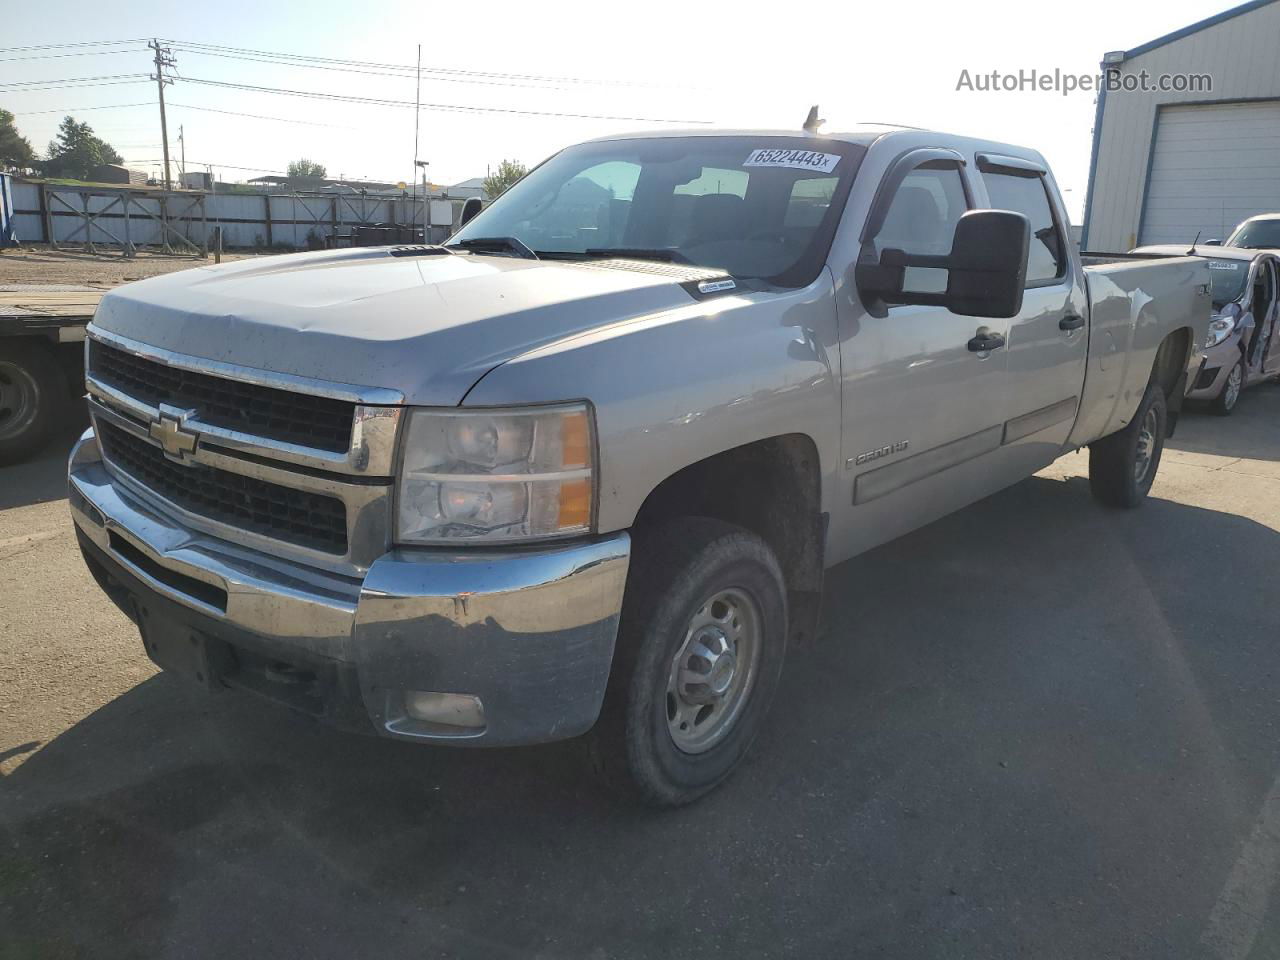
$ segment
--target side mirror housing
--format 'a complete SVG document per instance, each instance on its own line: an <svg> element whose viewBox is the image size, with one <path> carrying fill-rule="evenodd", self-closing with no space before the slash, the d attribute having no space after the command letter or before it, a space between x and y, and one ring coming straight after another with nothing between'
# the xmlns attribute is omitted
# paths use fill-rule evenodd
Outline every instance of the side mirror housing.
<svg viewBox="0 0 1280 960"><path fill-rule="evenodd" d="M960 315L993 318L1011 318L1021 310L1027 266L1030 236L1029 222L1024 215L1012 211L977 210L964 213L957 223L950 253L942 256L909 254L897 248L884 249L878 262L860 262L855 269L855 278L861 299L872 313L882 313L885 306L911 304L943 306ZM908 268L941 269L948 273L944 292L927 292L904 289Z"/></svg>
<svg viewBox="0 0 1280 960"><path fill-rule="evenodd" d="M1224 242L1220 239L1212 239L1205 241L1205 246L1222 246Z"/></svg>
<svg viewBox="0 0 1280 960"><path fill-rule="evenodd" d="M464 201L459 220L459 225L461 226L466 224L478 214L482 211L482 202L480 198L476 197L469 197Z"/></svg>

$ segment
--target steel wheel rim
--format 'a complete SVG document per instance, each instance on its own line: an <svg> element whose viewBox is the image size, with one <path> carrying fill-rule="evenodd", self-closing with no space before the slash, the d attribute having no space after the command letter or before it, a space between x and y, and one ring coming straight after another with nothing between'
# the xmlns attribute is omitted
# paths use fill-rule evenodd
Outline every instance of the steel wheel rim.
<svg viewBox="0 0 1280 960"><path fill-rule="evenodd" d="M754 686L760 657L762 620L758 605L744 590L727 587L710 596L692 616L686 628L684 637L671 662L663 705L668 731L675 746L683 753L698 754L705 752L724 739L738 721Z"/></svg>
<svg viewBox="0 0 1280 960"><path fill-rule="evenodd" d="M1144 416L1138 435L1134 471L1135 479L1139 484L1144 480L1150 468L1155 453L1159 418L1155 409L1150 407Z"/></svg>
<svg viewBox="0 0 1280 960"><path fill-rule="evenodd" d="M24 368L10 362L0 361L0 439L16 435L30 426L37 414L39 390L35 380Z"/></svg>
<svg viewBox="0 0 1280 960"><path fill-rule="evenodd" d="M1241 368L1238 363L1230 372L1224 390L1224 406L1229 409L1235 406L1241 392L1243 376Z"/></svg>

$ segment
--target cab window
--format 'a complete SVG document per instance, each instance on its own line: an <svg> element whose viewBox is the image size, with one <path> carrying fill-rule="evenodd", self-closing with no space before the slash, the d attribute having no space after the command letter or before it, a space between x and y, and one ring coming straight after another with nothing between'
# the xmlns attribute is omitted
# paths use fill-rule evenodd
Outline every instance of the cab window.
<svg viewBox="0 0 1280 960"><path fill-rule="evenodd" d="M1026 282L1030 286L1051 282L1066 275L1066 257L1061 228L1054 215L1045 182L1040 174L1031 171L1021 172L988 170L982 175L992 208L1018 212L1027 217L1030 225L1030 241Z"/></svg>

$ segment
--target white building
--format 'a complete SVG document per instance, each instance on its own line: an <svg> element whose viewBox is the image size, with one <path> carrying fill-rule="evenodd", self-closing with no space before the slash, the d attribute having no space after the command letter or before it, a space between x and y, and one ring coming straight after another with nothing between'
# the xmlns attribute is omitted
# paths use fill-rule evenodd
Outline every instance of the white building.
<svg viewBox="0 0 1280 960"><path fill-rule="evenodd" d="M1280 4L1275 0L1255 0L1130 50L1106 54L1102 66L1116 81L1134 88L1147 78L1147 89L1112 89L1099 94L1082 241L1084 249L1123 251L1139 244L1191 242L1199 232L1203 239L1224 238L1239 221L1259 212L1280 212L1280 34Z"/></svg>

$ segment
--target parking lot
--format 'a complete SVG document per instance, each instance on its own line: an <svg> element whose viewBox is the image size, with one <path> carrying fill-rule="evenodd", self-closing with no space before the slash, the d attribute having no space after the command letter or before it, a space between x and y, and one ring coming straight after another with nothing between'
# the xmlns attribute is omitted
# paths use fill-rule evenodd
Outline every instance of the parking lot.
<svg viewBox="0 0 1280 960"><path fill-rule="evenodd" d="M1002 493L830 573L823 635L791 654L768 729L733 780L694 807L661 813L619 806L592 783L578 743L519 751L444 751L336 733L235 694L206 697L153 670L132 628L93 584L77 553L64 500L62 459L74 430L36 462L0 471L0 957L653 957L760 956L1265 958L1280 954L1275 882L1280 861L1280 642L1280 385L1249 390L1231 419L1188 414L1170 444L1150 501L1139 512L1107 512L1090 499L1081 453Z"/></svg>

